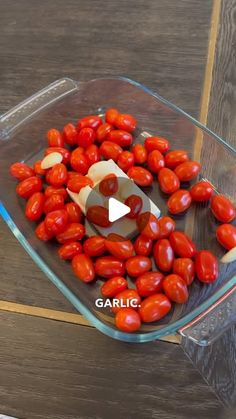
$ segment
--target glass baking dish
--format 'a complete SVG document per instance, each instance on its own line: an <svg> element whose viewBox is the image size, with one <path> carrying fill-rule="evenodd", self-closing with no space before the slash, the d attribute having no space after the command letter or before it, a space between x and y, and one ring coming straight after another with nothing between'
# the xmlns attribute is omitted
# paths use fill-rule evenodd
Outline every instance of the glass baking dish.
<svg viewBox="0 0 236 419"><path fill-rule="evenodd" d="M236 262L226 265L220 264L220 274L218 279L213 285L205 285L196 280L191 286L189 301L184 305L175 305L171 313L160 322L143 325L140 331L130 334L119 331L115 328L109 308L96 308L95 299L99 297L99 280L89 285L77 280L73 274L69 263L62 262L57 256L55 244L40 242L34 234L35 225L24 218L24 203L15 194L15 181L9 174L9 166L17 161L33 162L41 156L45 145L45 132L52 127L60 129L68 122L75 122L78 118L93 113L102 114L107 107L115 107L124 112L133 114L138 120L138 135L144 131L170 139L172 148L187 149L192 158L200 162L202 166L200 177L208 180L214 185L216 192L223 193L230 197L236 203L236 151L220 138L187 114L152 91L134 81L122 77L97 79L86 82L79 82L66 78L55 82L9 111L0 118L0 175L1 179L0 200L0 213L17 239L51 281L73 305L83 315L98 329L111 337L128 342L144 342L154 340L173 333L178 333L189 338L200 345L206 345L212 342L227 328L236 321ZM176 217L177 225L193 237L199 248L212 250L220 259L225 250L216 242L215 233L217 223L206 204L198 204L192 207L186 216ZM145 191L164 213L166 207L164 198L155 183L154 186Z"/></svg>

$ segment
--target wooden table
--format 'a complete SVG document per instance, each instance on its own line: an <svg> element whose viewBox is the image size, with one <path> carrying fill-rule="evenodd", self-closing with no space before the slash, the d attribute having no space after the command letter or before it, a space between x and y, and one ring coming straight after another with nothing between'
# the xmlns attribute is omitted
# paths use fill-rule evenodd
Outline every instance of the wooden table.
<svg viewBox="0 0 236 419"><path fill-rule="evenodd" d="M236 145L235 88L235 50L234 52L236 0L180 0L176 2L169 0L138 0L134 1L74 0L62 1L13 0L0 3L0 40L1 62L0 83L1 87L0 114L33 93L56 79L66 76L79 80L106 75L124 75L142 82L182 108L208 125L232 144ZM0 412L22 418L62 419L109 418L201 418L233 417L232 411L226 411L186 356L179 345L159 341L141 345L132 345L112 340L88 326L30 259L1 221L0 245ZM186 349L192 358L197 357L189 344ZM229 346L232 342L233 330L225 338ZM202 354L209 361L209 351ZM197 358L200 369L203 365Z"/></svg>

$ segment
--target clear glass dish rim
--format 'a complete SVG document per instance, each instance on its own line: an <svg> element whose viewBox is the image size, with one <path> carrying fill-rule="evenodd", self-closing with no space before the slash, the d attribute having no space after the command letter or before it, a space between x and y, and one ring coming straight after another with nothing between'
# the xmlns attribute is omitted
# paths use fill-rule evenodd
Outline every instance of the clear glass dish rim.
<svg viewBox="0 0 236 419"><path fill-rule="evenodd" d="M35 250L31 246L14 222L3 203L0 200L0 214L12 232L19 242L35 262L57 288L78 311L87 318L87 320L99 330L108 336L122 341L142 343L152 341L177 332L181 328L186 325L201 314L210 307L236 283L236 274L232 278L204 302L185 316L171 324L156 331L145 333L130 334L113 329L95 316L79 299L48 266L39 256ZM144 91L173 110L185 117L198 127L221 143L234 154L236 154L236 150L220 137L187 113L158 94L138 82L128 78L120 76L104 77L89 80L89 82L95 82L99 80L121 80L131 84ZM6 117L8 113L14 111L14 106L11 110L0 116L0 120ZM85 80L77 83L79 88L80 83L88 83ZM47 102L39 111L48 106ZM50 105L57 100L56 98Z"/></svg>

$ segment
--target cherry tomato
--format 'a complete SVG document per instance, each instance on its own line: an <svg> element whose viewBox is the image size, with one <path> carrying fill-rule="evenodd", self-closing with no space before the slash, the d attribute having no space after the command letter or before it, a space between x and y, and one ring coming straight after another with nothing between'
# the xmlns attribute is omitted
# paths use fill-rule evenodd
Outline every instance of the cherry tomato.
<svg viewBox="0 0 236 419"><path fill-rule="evenodd" d="M196 248L193 242L192 241L184 232L180 231L175 231L170 234L169 240L170 238L170 243L175 253L179 256L183 258L192 258L196 253Z"/></svg>
<svg viewBox="0 0 236 419"><path fill-rule="evenodd" d="M104 207L99 205L96 205L89 207L87 211L86 217L88 221L95 224L105 228L110 226L111 224L111 222L109 220L109 213L107 209L107 208Z"/></svg>
<svg viewBox="0 0 236 419"><path fill-rule="evenodd" d="M147 272L142 275L138 277L135 283L138 293L141 297L147 297L154 294L159 293L162 289L162 284L164 277L162 273L153 271L154 272Z"/></svg>
<svg viewBox="0 0 236 419"><path fill-rule="evenodd" d="M53 194L45 200L43 210L45 214L55 210L59 210L64 208L64 198L62 194Z"/></svg>
<svg viewBox="0 0 236 419"><path fill-rule="evenodd" d="M165 156L165 163L166 167L171 168L169 169L174 169L179 165L187 161L189 161L189 158L187 152L184 150L175 150L168 152Z"/></svg>
<svg viewBox="0 0 236 419"><path fill-rule="evenodd" d="M190 192L191 196L193 200L199 202L203 202L208 201L211 197L213 193L213 187L209 182L205 181L200 181L191 187Z"/></svg>
<svg viewBox="0 0 236 419"><path fill-rule="evenodd" d="M155 244L153 250L153 254L156 265L161 271L166 272L170 271L173 265L174 259L174 252L170 243L169 240L165 239L159 239Z"/></svg>
<svg viewBox="0 0 236 419"><path fill-rule="evenodd" d="M66 199L68 195L66 189L63 187L56 187L49 185L51 186L46 187L45 192L45 197L47 198L54 194L61 194L64 198L65 199Z"/></svg>
<svg viewBox="0 0 236 419"><path fill-rule="evenodd" d="M222 195L217 195L212 198L211 205L211 209L214 215L220 222L227 223L231 222L236 216L236 210L233 204L226 196Z"/></svg>
<svg viewBox="0 0 236 419"><path fill-rule="evenodd" d="M200 171L201 166L198 162L192 161L189 161L182 163L176 167L174 171L177 176L181 182L189 181L196 177Z"/></svg>
<svg viewBox="0 0 236 419"><path fill-rule="evenodd" d="M73 150L71 154L70 163L73 169L83 175L87 174L89 167L89 163L87 158L83 152L82 152L80 147L79 147L74 150Z"/></svg>
<svg viewBox="0 0 236 419"><path fill-rule="evenodd" d="M181 304L185 303L188 299L188 291L187 286L184 280L178 275L174 274L169 274L171 275L166 276L163 281L163 289L166 295L170 300L175 302Z"/></svg>
<svg viewBox="0 0 236 419"><path fill-rule="evenodd" d="M50 172L49 178L50 182L51 185L54 186L58 187L63 185L67 183L67 169L65 165L61 163L57 164L55 164L52 168Z"/></svg>
<svg viewBox="0 0 236 419"><path fill-rule="evenodd" d="M68 214L68 222L73 223L81 223L82 217L82 212L80 208L77 204L73 202L70 202L65 205L65 208Z"/></svg>
<svg viewBox="0 0 236 419"><path fill-rule="evenodd" d="M158 173L158 180L160 187L163 192L167 194L171 194L175 192L179 189L180 185L180 182L178 178L174 172L170 169L163 167Z"/></svg>
<svg viewBox="0 0 236 419"><path fill-rule="evenodd" d="M114 129L112 125L109 123L102 123L104 124L100 125L96 132L96 138L99 143L101 143L106 140L109 133L111 131Z"/></svg>
<svg viewBox="0 0 236 419"><path fill-rule="evenodd" d="M118 110L114 108L109 108L111 109L107 109L105 116L105 118L106 122L110 124L114 124L119 114Z"/></svg>
<svg viewBox="0 0 236 419"><path fill-rule="evenodd" d="M134 154L129 151L124 151L119 155L117 163L120 168L126 173L134 164Z"/></svg>
<svg viewBox="0 0 236 419"><path fill-rule="evenodd" d="M65 140L66 143L70 145L76 145L77 143L77 136L78 134L76 128L72 123L69 123L64 126L63 132Z"/></svg>
<svg viewBox="0 0 236 419"><path fill-rule="evenodd" d="M133 166L128 170L127 175L138 185L142 187L150 186L151 185L153 181L153 177L151 173L146 169L142 167L138 166Z"/></svg>
<svg viewBox="0 0 236 419"><path fill-rule="evenodd" d="M122 148L117 144L114 143L110 141L104 141L101 145L99 151L100 153L106 160L111 159L115 161L116 162L122 152Z"/></svg>
<svg viewBox="0 0 236 419"><path fill-rule="evenodd" d="M15 163L10 166L10 172L12 176L21 181L22 181L35 175L34 171L31 167L24 163L22 163L18 162L20 163Z"/></svg>
<svg viewBox="0 0 236 419"><path fill-rule="evenodd" d="M163 154L167 152L169 150L170 144L169 146L169 142L167 139L160 137L149 137L145 139L145 147L148 153L152 152L153 150L157 150Z"/></svg>
<svg viewBox="0 0 236 419"><path fill-rule="evenodd" d="M134 249L137 255L144 256L149 256L152 250L153 241L150 239L141 234L136 239L134 243Z"/></svg>
<svg viewBox="0 0 236 419"><path fill-rule="evenodd" d="M95 235L94 235L85 240L84 244L83 245L84 253L91 257L97 257L103 255L106 251L105 242L105 238L101 236Z"/></svg>
<svg viewBox="0 0 236 419"><path fill-rule="evenodd" d="M95 271L98 276L106 278L111 278L117 276L123 276L125 273L125 266L124 262L120 260L113 256L104 256L97 258L95 264Z"/></svg>
<svg viewBox="0 0 236 419"><path fill-rule="evenodd" d="M35 174L40 176L44 176L46 172L46 170L41 168L41 164L42 160L37 160L34 164L34 170Z"/></svg>
<svg viewBox="0 0 236 419"><path fill-rule="evenodd" d="M57 152L61 154L63 158L62 163L66 165L70 162L70 151L65 148L61 147L49 147L45 150L44 154L45 156L52 153Z"/></svg>
<svg viewBox="0 0 236 419"><path fill-rule="evenodd" d="M107 137L108 141L112 142L119 145L121 147L128 147L132 144L133 140L133 139L132 135L128 132L121 130L114 130L110 131Z"/></svg>
<svg viewBox="0 0 236 419"><path fill-rule="evenodd" d="M171 303L167 297L167 296L161 293L157 293L146 298L142 301L141 306L139 309L139 313L142 321L145 322L154 322L159 320L162 318L170 311L171 307Z"/></svg>
<svg viewBox="0 0 236 419"><path fill-rule="evenodd" d="M131 277L135 277L139 276L148 271L151 269L152 265L151 259L147 257L143 256L132 256L134 257L130 257L126 262L126 268L127 272Z"/></svg>
<svg viewBox="0 0 236 419"><path fill-rule="evenodd" d="M90 115L78 120L77 127L78 131L79 131L84 128L92 128L93 130L97 130L100 125L102 125L103 121L102 120L99 116L95 115Z"/></svg>
<svg viewBox="0 0 236 419"><path fill-rule="evenodd" d="M111 196L115 194L118 190L118 180L116 175L112 173L107 175L106 175L99 184L99 192L103 195L107 197L107 196Z"/></svg>
<svg viewBox="0 0 236 419"><path fill-rule="evenodd" d="M125 200L124 204L128 206L130 208L130 212L127 214L126 215L127 218L134 219L140 214L143 204L142 198L137 195L131 195Z"/></svg>
<svg viewBox="0 0 236 419"><path fill-rule="evenodd" d="M64 139L61 133L57 129L51 128L47 133L47 138L49 147L64 147Z"/></svg>
<svg viewBox="0 0 236 419"><path fill-rule="evenodd" d="M156 240L159 236L159 230L158 221L157 217L153 214L149 212L145 212L141 214L140 214L137 219L136 221L139 232L144 236L152 240Z"/></svg>
<svg viewBox="0 0 236 419"><path fill-rule="evenodd" d="M191 206L192 200L191 196L188 190L180 189L179 190L172 194L168 200L167 203L168 209L171 214L177 214L181 213L186 210Z"/></svg>
<svg viewBox="0 0 236 419"><path fill-rule="evenodd" d="M119 130L123 130L128 132L131 133L135 130L137 123L136 119L131 115L129 114L118 114L117 118L115 120L114 124Z"/></svg>
<svg viewBox="0 0 236 419"><path fill-rule="evenodd" d="M84 128L80 130L77 137L77 141L79 146L85 148L85 149L93 144L95 140L95 131L91 128Z"/></svg>
<svg viewBox="0 0 236 419"><path fill-rule="evenodd" d="M53 238L53 234L48 232L47 228L46 230L45 222L43 221L40 223L39 223L35 230L35 233L38 238L39 239L46 242L47 241L48 241Z"/></svg>
<svg viewBox="0 0 236 419"><path fill-rule="evenodd" d="M68 220L68 215L66 211L67 210L62 209L60 210L56 210L51 212L46 215L45 222L45 227L47 231L51 234L55 236L61 233L65 230Z"/></svg>
<svg viewBox="0 0 236 419"><path fill-rule="evenodd" d="M132 289L127 289L115 295L115 300L113 300L113 304L112 311L114 313L118 313L121 309L126 308L132 308L136 310L137 310L141 303L141 298L138 294L136 290Z"/></svg>
<svg viewBox="0 0 236 419"><path fill-rule="evenodd" d="M17 185L16 189L16 193L21 197L26 199L28 198L36 192L37 192L41 191L42 187L42 181L39 177L33 176L22 181Z"/></svg>
<svg viewBox="0 0 236 419"><path fill-rule="evenodd" d="M149 168L151 172L156 173L158 173L165 165L165 161L163 155L157 150L153 150L153 151L149 153L147 161L148 168Z"/></svg>
<svg viewBox="0 0 236 419"><path fill-rule="evenodd" d="M50 177L52 170L52 168L48 169L47 168L45 175L45 182L48 184L50 184Z"/></svg>
<svg viewBox="0 0 236 419"><path fill-rule="evenodd" d="M236 227L230 224L223 224L219 226L218 226L216 230L216 235L217 239L219 242L225 249L230 250L234 247L236 247Z"/></svg>
<svg viewBox="0 0 236 419"><path fill-rule="evenodd" d="M88 161L90 166L95 163L96 163L101 160L100 159L99 149L97 145L93 144L89 146L88 146L84 153L87 158Z"/></svg>
<svg viewBox="0 0 236 419"><path fill-rule="evenodd" d="M147 159L147 152L145 148L142 144L135 144L132 148L132 152L134 156L134 161L136 165L141 165L145 163Z"/></svg>
<svg viewBox="0 0 236 419"><path fill-rule="evenodd" d="M195 276L195 271L194 262L189 258L177 258L179 259L175 259L173 265L173 273L179 275L185 282L188 287L193 281Z"/></svg>
<svg viewBox="0 0 236 419"><path fill-rule="evenodd" d="M171 218L167 216L163 216L158 220L158 224L159 230L158 239L161 239L168 238L171 232L175 230L175 221Z"/></svg>
<svg viewBox="0 0 236 419"><path fill-rule="evenodd" d="M32 221L36 221L40 219L43 213L44 202L45 198L43 193L41 192L36 192L30 197L26 205L25 214L28 219Z"/></svg>
<svg viewBox="0 0 236 419"><path fill-rule="evenodd" d="M116 313L115 320L115 324L118 329L124 332L128 332L131 333L137 331L141 326L141 320L140 316L134 309L130 308L122 308Z"/></svg>
<svg viewBox="0 0 236 419"><path fill-rule="evenodd" d="M74 241L76 242L72 242L66 243L59 247L58 252L60 258L64 260L69 260L73 259L75 255L82 253L82 245L78 242Z"/></svg>
<svg viewBox="0 0 236 419"><path fill-rule="evenodd" d="M77 223L71 223L67 224L63 231L56 236L57 241L62 244L67 243L73 241L79 241L84 237L85 233L85 228L83 224Z"/></svg>
<svg viewBox="0 0 236 419"><path fill-rule="evenodd" d="M68 181L67 186L70 191L77 193L79 193L82 188L88 186L93 187L93 181L87 176L81 175L81 174L77 172L75 176L74 174Z"/></svg>
<svg viewBox="0 0 236 419"><path fill-rule="evenodd" d="M128 288L128 283L126 279L122 277L119 276L108 279L101 287L101 292L102 296L108 298L112 298L116 296L119 293L123 291Z"/></svg>
<svg viewBox="0 0 236 419"><path fill-rule="evenodd" d="M112 255L118 258L118 259L125 260L133 256L134 252L134 248L132 243L129 239L125 239L125 238L114 233L110 233L105 240L105 246L108 252Z"/></svg>
<svg viewBox="0 0 236 419"><path fill-rule="evenodd" d="M198 278L201 282L207 283L211 283L215 281L217 279L218 275L218 262L215 256L212 252L205 250L201 250L203 251L198 252L195 259L195 266L196 274Z"/></svg>
<svg viewBox="0 0 236 419"><path fill-rule="evenodd" d="M93 281L95 277L95 272L93 263L89 256L86 255L82 253L81 254L77 254L72 260L72 268L76 276L82 281L86 283Z"/></svg>

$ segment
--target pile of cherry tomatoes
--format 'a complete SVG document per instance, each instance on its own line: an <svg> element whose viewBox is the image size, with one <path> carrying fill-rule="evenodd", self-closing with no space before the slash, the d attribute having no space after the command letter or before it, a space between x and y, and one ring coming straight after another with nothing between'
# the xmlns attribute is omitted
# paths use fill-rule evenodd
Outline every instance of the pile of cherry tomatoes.
<svg viewBox="0 0 236 419"><path fill-rule="evenodd" d="M115 304L112 309L115 315L115 324L121 331L130 332L138 330L143 322L154 322L165 316L170 310L173 303L185 303L188 298L188 287L196 276L201 282L208 283L215 281L218 275L218 260L210 250L197 250L191 239L182 231L176 230L175 220L166 214L159 219L149 212L142 213L142 199L136 195L131 195L124 203L132 208L127 217L135 219L139 233L134 242L116 234L111 234L106 237L97 235L87 238L84 223L84 217L79 206L69 199L67 188L71 191L77 193L85 186L93 186L92 180L86 175L90 166L102 159L113 159L124 172L140 187L150 186L156 178L160 188L167 196L167 206L169 213L174 215L186 211L193 201L198 202L210 201L210 208L214 215L221 223L216 231L216 236L221 245L229 250L236 246L236 227L229 223L236 217L236 209L228 198L222 195L215 195L212 185L206 181L201 181L191 186L189 190L181 188L181 183L192 181L200 173L200 163L191 160L185 150L170 150L170 144L167 139L159 137L148 137L143 144L132 145L136 121L132 115L119 113L117 109L108 109L105 116L105 122L96 114L79 119L76 126L69 122L61 132L53 128L48 131L47 136L48 146L45 150L45 156L55 153L60 153L62 161L47 169L43 169L42 160L36 161L33 168L24 163L14 163L10 169L11 174L20 181L16 188L16 193L27 200L25 214L30 221L39 221L35 233L40 240L47 241L52 239L59 243L58 254L61 259L71 261L72 268L78 279L90 284L97 276L104 281L101 286L101 296L123 302L120 307ZM109 227L108 210L96 204L86 214L87 219L103 227ZM100 192L105 196L111 196L117 192L118 185L115 174L110 174L100 184ZM133 288L129 287L126 275L133 279ZM152 270L152 255L157 270Z"/></svg>

